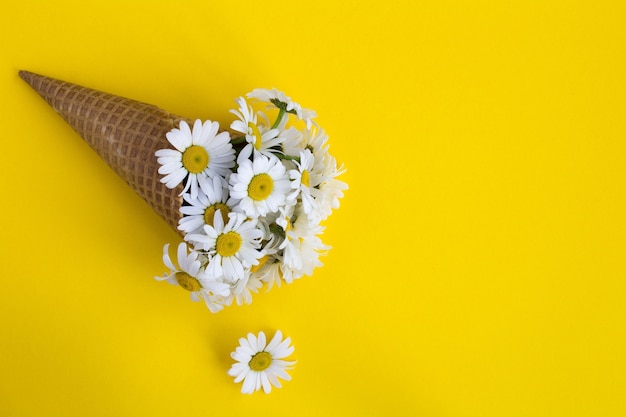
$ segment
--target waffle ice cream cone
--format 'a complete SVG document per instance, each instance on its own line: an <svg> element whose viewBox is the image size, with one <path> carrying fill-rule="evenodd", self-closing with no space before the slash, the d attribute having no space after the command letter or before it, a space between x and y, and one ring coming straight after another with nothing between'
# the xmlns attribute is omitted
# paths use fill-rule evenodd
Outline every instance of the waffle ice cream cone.
<svg viewBox="0 0 626 417"><path fill-rule="evenodd" d="M31 86L100 156L119 175L180 235L185 235L176 228L181 215L180 210L182 203L181 193L183 185L170 189L160 182L159 167L155 154L157 150L171 147L166 138L166 133L178 126L181 120L190 121L152 105L99 91L26 71L20 71L19 76Z"/></svg>

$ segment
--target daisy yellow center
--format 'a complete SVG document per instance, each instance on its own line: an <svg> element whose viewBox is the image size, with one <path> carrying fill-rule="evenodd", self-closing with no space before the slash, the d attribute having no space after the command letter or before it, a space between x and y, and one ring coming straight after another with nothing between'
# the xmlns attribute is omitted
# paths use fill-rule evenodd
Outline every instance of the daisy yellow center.
<svg viewBox="0 0 626 417"><path fill-rule="evenodd" d="M260 372L266 370L271 365L272 361L272 357L270 353L263 351L255 354L251 359L248 364L252 371Z"/></svg>
<svg viewBox="0 0 626 417"><path fill-rule="evenodd" d="M260 201L264 200L272 193L274 184L273 180L269 174L263 173L262 174L258 174L253 177L248 186L248 194L252 199L256 201Z"/></svg>
<svg viewBox="0 0 626 417"><path fill-rule="evenodd" d="M219 209L224 223L227 224L229 220L228 213L230 212L230 208L223 203L215 203L205 209L204 216L204 222L209 225L213 226L215 212Z"/></svg>
<svg viewBox="0 0 626 417"><path fill-rule="evenodd" d="M263 265L267 263L268 257L267 253L266 255L257 260L260 262L257 265L253 265L250 269L251 272L257 272Z"/></svg>
<svg viewBox="0 0 626 417"><path fill-rule="evenodd" d="M219 236L216 241L216 249L217 253L223 257L227 257L235 255L239 250L242 244L242 239L240 235L234 231L230 231Z"/></svg>
<svg viewBox="0 0 626 417"><path fill-rule="evenodd" d="M183 165L188 172L195 174L199 173L205 170L208 165L209 161L209 156L205 148L201 146L197 145L192 145L184 151L182 157L182 161Z"/></svg>
<svg viewBox="0 0 626 417"><path fill-rule="evenodd" d="M253 122L248 122L248 127L250 130L252 137L253 135L255 139L254 144L254 146L256 150L260 150L262 145L262 136L256 124L252 123Z"/></svg>
<svg viewBox="0 0 626 417"><path fill-rule="evenodd" d="M176 271L175 278L179 285L186 290L192 292L199 291L202 287L198 280L187 273L182 271L177 273Z"/></svg>
<svg viewBox="0 0 626 417"><path fill-rule="evenodd" d="M309 170L304 170L301 175L301 182L304 186L309 187L310 181L310 175L308 171Z"/></svg>

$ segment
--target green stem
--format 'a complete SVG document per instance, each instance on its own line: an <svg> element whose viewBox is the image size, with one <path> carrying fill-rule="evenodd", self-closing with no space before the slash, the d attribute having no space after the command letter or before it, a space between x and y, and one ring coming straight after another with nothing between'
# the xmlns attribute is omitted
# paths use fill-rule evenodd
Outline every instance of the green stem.
<svg viewBox="0 0 626 417"><path fill-rule="evenodd" d="M240 144L245 142L246 136L245 138L245 135L243 136L236 137L231 139L231 143L234 145Z"/></svg>
<svg viewBox="0 0 626 417"><path fill-rule="evenodd" d="M284 108L280 108L279 111L279 113L276 120L272 126L271 129L277 128L280 124L285 113L285 109Z"/></svg>
<svg viewBox="0 0 626 417"><path fill-rule="evenodd" d="M284 160L293 160L298 162L298 163L300 162L300 158L299 156L295 156L279 154L275 154L279 159Z"/></svg>
<svg viewBox="0 0 626 417"><path fill-rule="evenodd" d="M279 236L284 238L285 236L285 232L283 228L275 223L272 223L269 227L271 232Z"/></svg>

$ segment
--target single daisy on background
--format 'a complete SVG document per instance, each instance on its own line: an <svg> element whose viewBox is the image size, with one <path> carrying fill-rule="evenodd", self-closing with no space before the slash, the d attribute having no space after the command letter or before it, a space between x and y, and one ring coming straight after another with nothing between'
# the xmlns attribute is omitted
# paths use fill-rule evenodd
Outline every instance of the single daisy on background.
<svg viewBox="0 0 626 417"><path fill-rule="evenodd" d="M185 239L193 243L196 250L206 251L210 259L205 272L214 277L224 277L233 284L245 278L252 266L258 264L264 253L260 248L264 233L257 225L256 220L246 218L245 214L234 212L229 213L229 221L225 224L219 209L214 216L213 225L204 225L204 234L186 234Z"/></svg>
<svg viewBox="0 0 626 417"><path fill-rule="evenodd" d="M268 395L271 391L272 386L282 388L279 378L287 381L291 379L287 371L291 370L296 361L283 360L293 353L294 347L290 346L291 340L288 336L283 340L282 332L278 329L270 342L266 345L266 336L262 331L256 336L249 332L246 338L239 338L239 346L230 355L237 362L232 365L227 373L234 378L235 384L243 381L241 392L245 394L251 394L261 389Z"/></svg>
<svg viewBox="0 0 626 417"><path fill-rule="evenodd" d="M189 193L184 194L183 198L189 205L183 205L180 210L184 216L179 221L178 229L188 233L201 233L205 224L213 225L214 214L219 209L225 224L229 219L228 215L232 210L232 205L229 201L228 187L228 183L219 176L215 176L211 181L212 185L209 189L207 195L200 189L196 199L192 199Z"/></svg>
<svg viewBox="0 0 626 417"><path fill-rule="evenodd" d="M187 246L183 241L178 245L177 256L177 260L180 268L176 267L170 258L169 253L169 244L165 245L163 251L163 262L170 270L169 274L165 274L161 277L154 277L160 281L164 280L173 285L178 285L182 288L190 292L190 298L197 303L201 298L212 312L220 311L221 307L214 302L212 296L224 297L230 295L230 286L220 281L213 279L205 274L202 268L201 255L196 251L187 252Z"/></svg>
<svg viewBox="0 0 626 417"><path fill-rule="evenodd" d="M273 156L256 155L253 161L242 159L236 173L232 174L229 180L231 195L239 210L252 218L257 218L261 216L265 216L269 213L276 213L285 202L290 188L290 182L284 166L279 159Z"/></svg>
<svg viewBox="0 0 626 417"><path fill-rule="evenodd" d="M180 121L180 129L173 129L166 134L167 140L176 149L163 149L156 151L157 161L162 166L158 169L159 174L166 175L160 180L169 188L174 188L186 179L183 193L189 190L192 199L197 198L199 186L206 194L211 185L206 179L217 175L228 178L235 163L235 151L232 146L228 132L217 133L220 125L216 122L195 120L192 131L186 121Z"/></svg>

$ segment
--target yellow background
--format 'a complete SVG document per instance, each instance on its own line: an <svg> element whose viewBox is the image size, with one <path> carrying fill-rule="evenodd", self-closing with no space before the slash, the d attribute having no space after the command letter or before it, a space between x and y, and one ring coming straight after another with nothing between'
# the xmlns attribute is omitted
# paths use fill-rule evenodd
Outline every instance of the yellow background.
<svg viewBox="0 0 626 417"><path fill-rule="evenodd" d="M0 16L1 153L0 344L0 416L201 416L224 415L291 416L626 416L626 283L626 112L626 7L622 1L311 1L169 1L24 1L3 4ZM327 220L324 241L334 247L314 275L255 297L253 304L213 314L178 288L152 279L166 270L161 261L162 245L179 239L17 75L17 69L26 69L154 104L179 114L230 123L233 99L257 87L278 87L306 107L315 109L330 137L331 153L349 169L342 179L351 185L339 209ZM290 381L270 395L244 396L226 373L232 361L228 355L247 332L278 330L292 338L298 362Z"/></svg>

